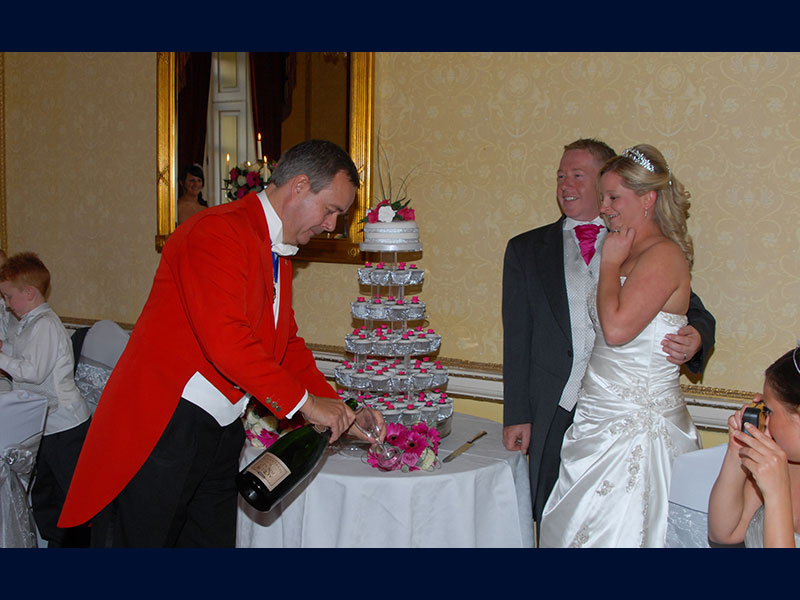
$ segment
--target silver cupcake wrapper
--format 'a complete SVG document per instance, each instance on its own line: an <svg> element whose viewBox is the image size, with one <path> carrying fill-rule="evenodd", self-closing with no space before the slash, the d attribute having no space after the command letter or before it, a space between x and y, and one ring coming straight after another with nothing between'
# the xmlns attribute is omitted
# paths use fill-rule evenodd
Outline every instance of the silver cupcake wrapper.
<svg viewBox="0 0 800 600"><path fill-rule="evenodd" d="M351 303L351 313L353 317L364 320L368 319L382 321L397 321L420 320L425 318L425 303L412 303L397 305L377 303L367 301L362 303L356 301Z"/></svg>
<svg viewBox="0 0 800 600"><path fill-rule="evenodd" d="M399 374L379 376L367 372L359 373L354 373L341 366L334 368L335 378L338 384L348 388L367 391L384 392L399 392L420 391L445 385L448 378L448 373L446 369L438 370L434 373L415 373L399 375Z"/></svg>
<svg viewBox="0 0 800 600"><path fill-rule="evenodd" d="M391 352L386 351L390 349L382 345L380 347L382 351L377 351L375 347L376 343L381 343L381 341L371 336L361 339L357 339L350 336L345 336L345 347L348 352L359 355L404 356L414 356L428 354L435 352L440 347L441 341L441 336L435 333L432 337L427 337L423 340L412 338L405 340L400 339L395 341L391 344Z"/></svg>
<svg viewBox="0 0 800 600"><path fill-rule="evenodd" d="M363 267L358 269L359 282L366 285L391 286L419 285L424 279L424 269L378 269L374 267Z"/></svg>

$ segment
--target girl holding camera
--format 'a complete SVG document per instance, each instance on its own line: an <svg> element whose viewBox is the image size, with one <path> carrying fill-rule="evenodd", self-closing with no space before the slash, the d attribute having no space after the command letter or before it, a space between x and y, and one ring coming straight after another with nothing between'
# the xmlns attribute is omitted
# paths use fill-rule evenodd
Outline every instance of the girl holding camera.
<svg viewBox="0 0 800 600"><path fill-rule="evenodd" d="M743 419L746 406L729 417L729 443L719 475L712 489L709 501L708 532L710 541L721 544L743 544L748 547L800 547L800 441L800 346L780 357L766 370L763 393L756 396L757 407L766 415L764 431Z"/></svg>

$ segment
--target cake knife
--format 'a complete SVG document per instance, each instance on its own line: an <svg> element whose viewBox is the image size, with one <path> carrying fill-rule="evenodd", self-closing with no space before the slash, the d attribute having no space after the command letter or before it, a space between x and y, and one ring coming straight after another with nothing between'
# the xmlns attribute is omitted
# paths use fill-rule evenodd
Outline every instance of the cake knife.
<svg viewBox="0 0 800 600"><path fill-rule="evenodd" d="M459 455L469 448L473 443L483 436L487 434L486 430L481 432L477 434L471 439L462 445L448 456L444 458L442 462L446 463L452 460Z"/></svg>

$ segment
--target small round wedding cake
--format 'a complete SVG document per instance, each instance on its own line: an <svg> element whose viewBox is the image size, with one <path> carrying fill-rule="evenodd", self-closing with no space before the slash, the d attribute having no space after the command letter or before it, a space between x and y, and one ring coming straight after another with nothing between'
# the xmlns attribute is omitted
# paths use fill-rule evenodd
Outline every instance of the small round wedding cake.
<svg viewBox="0 0 800 600"><path fill-rule="evenodd" d="M419 230L416 220L399 220L387 222L364 223L364 240L360 245L361 251L394 252L409 252L420 251L422 247L419 239Z"/></svg>

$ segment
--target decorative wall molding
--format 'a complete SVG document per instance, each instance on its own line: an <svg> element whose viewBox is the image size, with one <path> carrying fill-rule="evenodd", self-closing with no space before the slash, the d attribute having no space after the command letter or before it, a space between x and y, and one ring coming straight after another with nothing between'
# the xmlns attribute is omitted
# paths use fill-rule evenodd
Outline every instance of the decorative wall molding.
<svg viewBox="0 0 800 600"><path fill-rule="evenodd" d="M438 357L449 370L447 389L449 395L459 398L501 404L503 399L502 365L455 360ZM754 393L745 391L694 385L681 384L690 413L696 426L702 429L727 432L727 420L731 413L752 400ZM317 366L327 379L334 380L334 369L345 359L351 358L343 349L333 346L308 344L315 358ZM96 321L66 317L61 319L68 331L91 325ZM124 329L131 331L134 324L118 323Z"/></svg>

